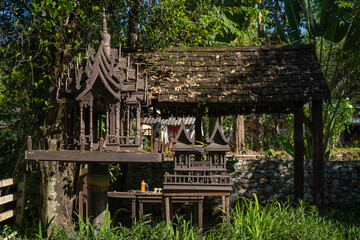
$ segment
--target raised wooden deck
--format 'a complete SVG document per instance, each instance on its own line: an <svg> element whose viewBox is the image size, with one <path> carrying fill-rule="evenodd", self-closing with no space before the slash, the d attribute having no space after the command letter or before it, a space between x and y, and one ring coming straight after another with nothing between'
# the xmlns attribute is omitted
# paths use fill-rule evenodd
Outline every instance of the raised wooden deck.
<svg viewBox="0 0 360 240"><path fill-rule="evenodd" d="M25 151L25 159L29 160L48 161L70 162L91 163L135 163L158 162L163 162L163 155L158 153L132 152L125 151L109 152L105 152L85 151L85 152L65 150L61 151L35 150Z"/></svg>

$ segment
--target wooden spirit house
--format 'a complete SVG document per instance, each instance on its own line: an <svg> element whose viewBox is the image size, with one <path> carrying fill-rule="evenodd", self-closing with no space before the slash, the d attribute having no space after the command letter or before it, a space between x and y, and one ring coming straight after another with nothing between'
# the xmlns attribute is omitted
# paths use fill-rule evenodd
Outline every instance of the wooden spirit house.
<svg viewBox="0 0 360 240"><path fill-rule="evenodd" d="M139 150L141 114L142 105L147 105L147 82L146 77L142 78L139 73L139 67L134 69L130 61L130 55L126 58L122 56L121 48L115 49L110 49L110 36L107 31L106 19L104 14L103 23L103 27L102 40L97 51L89 48L86 55L86 59L79 59L76 64L76 68L70 68L66 77L60 81L58 101L66 105L64 140L64 145L65 149L78 149L83 144L85 149L98 150L100 141L102 140L104 148L111 151L124 150L131 150L135 151Z"/></svg>
<svg viewBox="0 0 360 240"><path fill-rule="evenodd" d="M201 144L190 138L184 124L182 124L171 150L175 152L174 159L174 174L165 174L163 190L165 198L166 208L166 219L169 224L170 216L171 198L175 196L191 196L195 197L210 196L222 196L222 202L223 209L227 214L227 221L229 224L229 197L232 190L232 185L230 177L226 172L226 152L231 151L227 144L229 140L225 138L223 131L217 120L212 136L207 140L207 144ZM199 211L199 225L202 226L202 208Z"/></svg>
<svg viewBox="0 0 360 240"><path fill-rule="evenodd" d="M219 191L232 191L232 185L229 177L226 173L226 152L231 151L227 144L229 140L225 138L222 128L217 120L213 133L207 141L207 145L198 144L194 143L194 139L191 139L184 125L181 126L172 149L175 153L174 158L174 174L165 175L164 188L164 192L191 191L197 192L199 191L214 192Z"/></svg>
<svg viewBox="0 0 360 240"><path fill-rule="evenodd" d="M115 50L110 47L110 36L107 30L106 17L103 13L103 28L100 45L97 50L88 47L85 60L79 57L75 65L70 65L67 72L59 80L57 96L57 101L65 106L63 141L59 149L33 150L29 141L29 148L26 154L26 159L31 160L61 162L72 162L88 164L87 175L87 186L88 216L91 216L93 225L103 222L108 201L109 171L109 163L162 162L161 154L140 152L140 138L141 114L143 107L148 105L147 98L147 77L140 75L139 66L134 68L130 60L130 56L124 57L120 48Z"/></svg>

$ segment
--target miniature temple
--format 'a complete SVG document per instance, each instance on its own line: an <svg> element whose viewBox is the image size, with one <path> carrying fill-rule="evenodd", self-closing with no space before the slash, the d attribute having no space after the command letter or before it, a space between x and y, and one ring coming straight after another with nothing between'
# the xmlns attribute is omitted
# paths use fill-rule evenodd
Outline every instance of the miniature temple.
<svg viewBox="0 0 360 240"><path fill-rule="evenodd" d="M96 51L88 47L85 60L79 57L75 65L70 65L66 73L62 75L59 81L57 96L57 101L65 106L63 139L58 149L44 150L33 150L30 137L25 159L43 161L72 162L88 164L87 177L88 216L92 217L92 225L103 222L108 201L109 171L109 163L150 162L158 162L163 160L161 154L140 152L140 142L141 114L143 107L147 107L148 102L147 93L147 80L146 75L141 75L138 66L134 68L129 57L124 57L120 48L115 50L110 47L110 36L107 30L106 16L104 12L103 17L103 26L100 45Z"/></svg>
<svg viewBox="0 0 360 240"><path fill-rule="evenodd" d="M99 150L100 139L104 139L104 149L113 151L120 150L130 150L139 151L139 145L141 114L142 105L147 105L147 95L146 91L147 83L146 77L140 78L139 67L133 69L129 56L126 58L122 56L121 47L118 51L110 48L110 36L107 31L107 24L104 16L102 40L97 51L88 48L86 55L87 59L79 59L74 69L69 68L65 78L60 81L58 101L66 105L64 140L64 145L65 149L76 149L82 144L89 150ZM80 126L78 129L73 126Z"/></svg>

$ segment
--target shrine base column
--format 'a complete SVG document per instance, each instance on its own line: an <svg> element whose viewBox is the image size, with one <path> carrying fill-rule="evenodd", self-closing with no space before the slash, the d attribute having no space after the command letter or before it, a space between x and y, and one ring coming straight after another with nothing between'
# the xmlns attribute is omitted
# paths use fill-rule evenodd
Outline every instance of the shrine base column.
<svg viewBox="0 0 360 240"><path fill-rule="evenodd" d="M95 226L100 223L101 224L104 222L106 207L107 209L108 199L109 173L107 164L89 164L88 167L87 183L88 189L88 207L89 211L88 215L90 216L92 225Z"/></svg>

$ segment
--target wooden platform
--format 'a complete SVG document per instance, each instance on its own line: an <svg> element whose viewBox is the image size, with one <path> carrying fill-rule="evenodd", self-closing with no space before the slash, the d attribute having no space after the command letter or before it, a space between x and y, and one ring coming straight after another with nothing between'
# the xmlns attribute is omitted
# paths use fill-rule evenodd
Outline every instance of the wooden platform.
<svg viewBox="0 0 360 240"><path fill-rule="evenodd" d="M131 152L124 151L112 152L103 152L87 151L83 152L66 150L62 151L31 150L33 151L25 151L25 159L29 160L48 161L70 162L91 163L132 163L163 162L163 155L158 153Z"/></svg>

